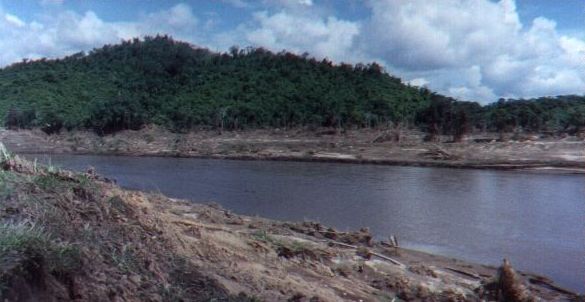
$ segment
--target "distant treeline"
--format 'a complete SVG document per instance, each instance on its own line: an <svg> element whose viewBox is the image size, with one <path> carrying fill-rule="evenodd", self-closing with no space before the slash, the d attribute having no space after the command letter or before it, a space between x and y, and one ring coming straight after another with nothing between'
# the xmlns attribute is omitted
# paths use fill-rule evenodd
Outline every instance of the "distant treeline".
<svg viewBox="0 0 585 302"><path fill-rule="evenodd" d="M226 53L217 53L163 36L132 40L55 60L44 59L13 64L0 70L0 116L5 117L5 126L19 128L39 127L50 133L66 129L92 129L101 135L127 129L138 129L147 124L157 124L175 131L186 131L196 128L242 129L255 128L329 127L352 128L398 125L423 128L431 134L448 134L458 137L473 130L483 130L505 132L520 128L530 132L545 131L574 132L585 126L585 96L563 96L530 100L502 100L484 107L474 102L460 102L422 88L406 85L400 79L387 74L379 64L334 64L327 59L317 60L307 54L297 55L285 51L274 53L262 48L232 48Z"/></svg>

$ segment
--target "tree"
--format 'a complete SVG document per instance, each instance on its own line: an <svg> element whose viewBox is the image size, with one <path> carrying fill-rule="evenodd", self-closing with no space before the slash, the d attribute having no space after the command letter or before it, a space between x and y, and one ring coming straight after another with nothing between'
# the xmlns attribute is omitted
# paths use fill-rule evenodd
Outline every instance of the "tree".
<svg viewBox="0 0 585 302"><path fill-rule="evenodd" d="M9 129L28 128L32 127L35 119L35 109L26 110L22 110L18 108L13 106L8 111L6 115L5 122L5 126Z"/></svg>
<svg viewBox="0 0 585 302"><path fill-rule="evenodd" d="M452 122L453 142L461 142L466 134L470 131L470 125L468 115L463 108L459 108L455 114Z"/></svg>

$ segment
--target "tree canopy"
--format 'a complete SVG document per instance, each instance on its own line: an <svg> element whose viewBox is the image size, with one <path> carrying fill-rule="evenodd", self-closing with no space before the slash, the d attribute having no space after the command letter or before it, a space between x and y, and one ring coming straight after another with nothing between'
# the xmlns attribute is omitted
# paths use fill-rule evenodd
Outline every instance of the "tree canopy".
<svg viewBox="0 0 585 302"><path fill-rule="evenodd" d="M80 53L62 59L50 60L24 61L0 70L0 114L7 117L6 122L17 127L34 126L56 129L91 128L104 133L125 129L136 129L147 123L159 124L175 130L186 130L200 126L220 127L230 129L257 127L336 126L373 126L389 122L413 122L415 113L428 103L428 91L403 84L401 80L388 74L376 63L352 65L345 64L337 65L326 59L319 61L306 55L300 56L287 52L273 53L262 48L231 48L228 53L216 53L162 36L125 41L118 45L107 45L88 54Z"/></svg>
<svg viewBox="0 0 585 302"><path fill-rule="evenodd" d="M5 117L5 126L18 128L39 127L50 133L64 129L92 129L101 134L110 133L125 129L138 129L146 124L157 124L175 131L186 131L200 127L231 129L314 126L337 127L374 127L391 123L419 127L433 133L460 136L473 129L504 131L520 127L529 131L553 130L558 131L574 131L585 127L585 98L581 96L566 96L525 100L503 100L483 107L474 102L463 102L432 92L425 88L414 87L389 74L377 63L351 65L312 58L308 54L298 55L285 51L274 53L262 48L231 48L227 53L217 53L163 36L131 40L58 59L24 60L0 70L0 116Z"/></svg>

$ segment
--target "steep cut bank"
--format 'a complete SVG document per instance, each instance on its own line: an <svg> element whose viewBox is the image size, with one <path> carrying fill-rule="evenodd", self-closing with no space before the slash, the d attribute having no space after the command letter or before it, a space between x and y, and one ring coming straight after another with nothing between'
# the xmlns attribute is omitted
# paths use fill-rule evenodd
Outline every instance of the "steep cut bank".
<svg viewBox="0 0 585 302"><path fill-rule="evenodd" d="M10 155L3 148L0 157L0 299L10 301L143 301L370 301L425 300L447 301L495 300L499 297L508 301L559 300L580 300L577 295L558 287L545 277L515 272L508 263L498 269L399 248L391 242L374 242L367 228L356 232L340 232L312 222L290 223L237 215L215 205L202 205L152 194L124 190L93 172L78 174L37 165Z"/></svg>

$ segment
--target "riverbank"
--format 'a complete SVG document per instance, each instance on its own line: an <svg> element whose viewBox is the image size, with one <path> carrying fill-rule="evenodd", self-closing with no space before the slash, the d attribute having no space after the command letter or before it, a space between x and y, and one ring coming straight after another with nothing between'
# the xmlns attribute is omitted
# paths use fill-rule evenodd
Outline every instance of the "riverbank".
<svg viewBox="0 0 585 302"><path fill-rule="evenodd" d="M64 132L49 136L38 130L0 131L0 140L16 153L54 153L147 156L163 156L259 160L311 161L392 165L513 170L527 170L542 173L585 173L585 140L576 137L554 138L542 138L535 135L515 136L504 142L497 141L495 134L475 135L460 143L450 143L448 137L439 137L437 142L424 142L422 133L410 131L362 129L339 132L333 129L307 130L254 130L234 132L198 131L184 134L172 133L157 127L149 127L138 131L121 131L114 135L98 136L91 132Z"/></svg>
<svg viewBox="0 0 585 302"><path fill-rule="evenodd" d="M495 267L485 266L400 248L391 240L376 242L367 228L356 232L340 232L314 222L292 223L238 215L216 205L203 205L153 194L124 190L89 171L82 174L76 174L2 155L0 174L1 195L0 212L0 240L4 243L0 252L0 278L3 298L18 301L34 301L40 297L67 300L80 300L203 301L214 299L229 301L382 301L428 299L441 301L496 300L496 290L509 297L539 299L549 301L578 300L576 295L555 285L547 278L527 273L514 273L508 265L498 271Z"/></svg>

